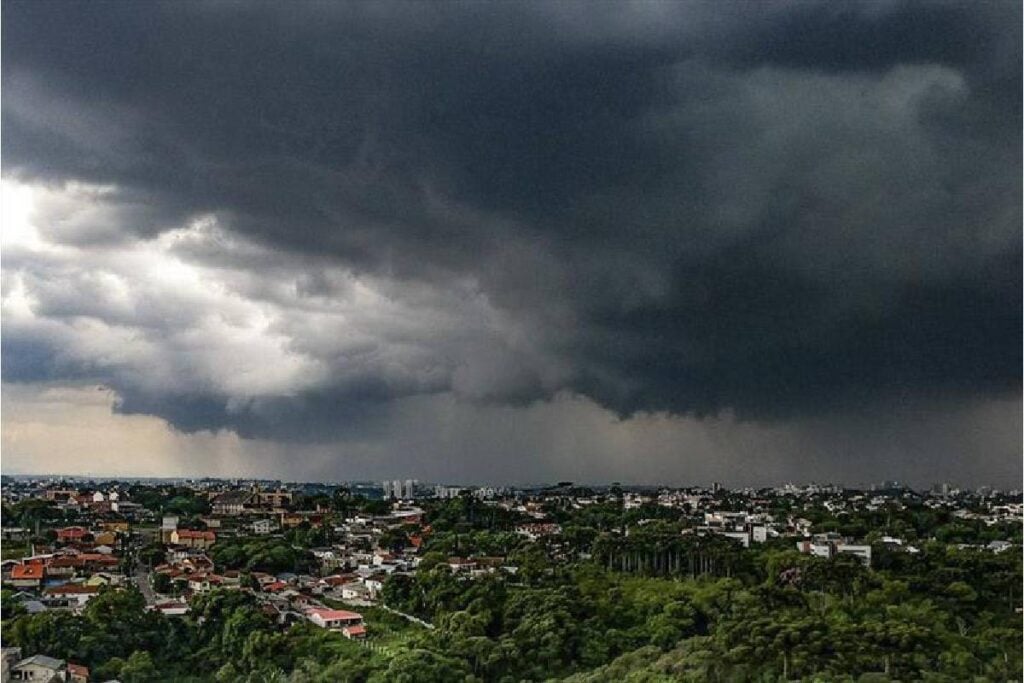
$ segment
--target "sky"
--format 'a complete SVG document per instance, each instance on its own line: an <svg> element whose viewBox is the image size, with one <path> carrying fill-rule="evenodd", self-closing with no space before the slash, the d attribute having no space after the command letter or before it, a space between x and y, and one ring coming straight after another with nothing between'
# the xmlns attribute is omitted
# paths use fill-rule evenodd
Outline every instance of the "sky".
<svg viewBox="0 0 1024 683"><path fill-rule="evenodd" d="M260 476L299 480L398 477L433 481L514 483L554 481L753 485L812 480L857 484L888 479L1018 487L1022 476L1021 8L1019 2L879 2L151 3L6 0L2 8L2 300L0 442L3 472L157 476Z"/></svg>

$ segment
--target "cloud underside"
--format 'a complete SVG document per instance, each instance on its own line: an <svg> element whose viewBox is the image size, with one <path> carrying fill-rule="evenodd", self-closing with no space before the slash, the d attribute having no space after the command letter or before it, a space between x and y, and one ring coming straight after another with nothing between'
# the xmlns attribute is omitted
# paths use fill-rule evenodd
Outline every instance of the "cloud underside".
<svg viewBox="0 0 1024 683"><path fill-rule="evenodd" d="M1019 397L1021 360L1020 9L1016 4L770 4L753 11L688 4L449 6L362 4L330 6L147 5L7 2L3 18L5 224L3 263L4 382L98 382L115 390L120 413L156 415L187 432L227 429L244 437L293 442L365 438L394 429L395 404L420 397L499 409L576 396L618 416L728 416L767 424L860 414L916 401L971 402Z"/></svg>

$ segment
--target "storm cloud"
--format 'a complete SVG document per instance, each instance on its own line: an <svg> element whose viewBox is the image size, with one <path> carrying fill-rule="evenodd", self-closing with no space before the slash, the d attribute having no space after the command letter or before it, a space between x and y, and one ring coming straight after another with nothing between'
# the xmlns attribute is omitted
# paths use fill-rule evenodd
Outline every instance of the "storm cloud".
<svg viewBox="0 0 1024 683"><path fill-rule="evenodd" d="M624 419L721 417L776 426L823 419L858 425L859 417L929 400L947 406L1019 399L1021 364L1021 16L1019 3L548 3L428 5L417 3L11 3L3 8L3 173L11 193L32 197L28 237L7 239L4 251L4 382L99 382L116 392L115 411L159 416L184 432L225 429L244 437L293 443L382 438L409 421L408 406L435 399L487 410L530 411L577 396Z"/></svg>

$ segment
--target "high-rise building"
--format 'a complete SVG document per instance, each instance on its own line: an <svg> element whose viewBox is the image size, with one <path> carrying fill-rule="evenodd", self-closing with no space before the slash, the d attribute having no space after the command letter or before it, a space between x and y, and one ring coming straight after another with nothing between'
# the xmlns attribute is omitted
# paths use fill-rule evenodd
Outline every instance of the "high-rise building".
<svg viewBox="0 0 1024 683"><path fill-rule="evenodd" d="M462 491L462 487L454 487L438 485L434 489L434 494L436 498L445 499L458 498Z"/></svg>

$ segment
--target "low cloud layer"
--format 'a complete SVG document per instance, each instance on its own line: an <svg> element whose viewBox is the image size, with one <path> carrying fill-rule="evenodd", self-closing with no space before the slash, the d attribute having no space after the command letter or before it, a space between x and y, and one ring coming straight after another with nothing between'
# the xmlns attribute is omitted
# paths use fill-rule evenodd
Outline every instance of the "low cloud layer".
<svg viewBox="0 0 1024 683"><path fill-rule="evenodd" d="M902 415L906 433L931 444L940 471L965 457L963 439L930 440L907 406L962 413L980 405L1019 402L1021 360L1021 21L1019 5L772 3L748 11L691 4L339 5L152 5L7 2L3 11L4 146L3 369L5 383L98 383L114 391L116 412L160 417L183 433L223 430L254 441L314 449L358 442L403 443L411 406L459 405L464 418L496 410L519 417L578 400L628 426L669 419L697 430L705 418L727 430L796 428L827 422L861 446L827 455L823 440L792 445L833 458L841 477L868 471L882 445L852 433L876 430L866 416ZM623 444L626 461L642 468L646 445ZM996 429L990 452L1016 455Z"/></svg>

